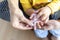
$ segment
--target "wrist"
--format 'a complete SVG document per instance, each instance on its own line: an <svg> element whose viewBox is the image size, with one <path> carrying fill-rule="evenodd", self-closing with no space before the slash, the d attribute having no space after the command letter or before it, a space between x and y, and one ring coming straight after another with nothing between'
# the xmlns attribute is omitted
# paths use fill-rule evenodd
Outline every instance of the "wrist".
<svg viewBox="0 0 60 40"><path fill-rule="evenodd" d="M49 14L52 14L52 9L48 6L47 6L50 10L51 13Z"/></svg>
<svg viewBox="0 0 60 40"><path fill-rule="evenodd" d="M51 15L52 11L50 7L48 6L45 7L49 10L49 11Z"/></svg>
<svg viewBox="0 0 60 40"><path fill-rule="evenodd" d="M35 10L33 9L28 9L27 11L26 9L26 14L30 16L31 14L35 13Z"/></svg>

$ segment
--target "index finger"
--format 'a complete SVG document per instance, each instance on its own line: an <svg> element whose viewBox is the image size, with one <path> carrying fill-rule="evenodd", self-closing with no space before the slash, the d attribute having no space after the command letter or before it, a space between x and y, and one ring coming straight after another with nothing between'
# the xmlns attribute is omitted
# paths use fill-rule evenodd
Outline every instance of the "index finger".
<svg viewBox="0 0 60 40"><path fill-rule="evenodd" d="M40 12L37 14L37 18L38 18L44 13Z"/></svg>

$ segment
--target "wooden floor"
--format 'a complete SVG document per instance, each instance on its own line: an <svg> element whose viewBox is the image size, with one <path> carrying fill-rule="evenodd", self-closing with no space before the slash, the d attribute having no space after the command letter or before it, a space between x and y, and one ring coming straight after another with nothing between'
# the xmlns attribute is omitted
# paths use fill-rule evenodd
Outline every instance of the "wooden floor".
<svg viewBox="0 0 60 40"><path fill-rule="evenodd" d="M10 23L4 20L0 19L0 40L41 40L35 36L33 31L29 30L31 31L23 31L13 28L10 24Z"/></svg>

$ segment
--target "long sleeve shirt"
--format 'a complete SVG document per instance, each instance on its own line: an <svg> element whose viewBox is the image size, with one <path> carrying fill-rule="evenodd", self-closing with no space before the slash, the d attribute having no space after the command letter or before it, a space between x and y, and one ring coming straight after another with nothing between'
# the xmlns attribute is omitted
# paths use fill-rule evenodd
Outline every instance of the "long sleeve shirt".
<svg viewBox="0 0 60 40"><path fill-rule="evenodd" d="M57 11L60 9L60 0L20 0L20 4L21 3L24 10L25 11L26 11L31 8L38 9L42 7L46 6L50 7L51 11L52 11L51 14L55 14L53 13Z"/></svg>

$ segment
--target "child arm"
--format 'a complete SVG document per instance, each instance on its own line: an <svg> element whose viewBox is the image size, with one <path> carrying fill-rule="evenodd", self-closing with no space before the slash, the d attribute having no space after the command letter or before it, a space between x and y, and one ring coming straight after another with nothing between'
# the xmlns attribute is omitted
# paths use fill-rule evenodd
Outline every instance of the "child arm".
<svg viewBox="0 0 60 40"><path fill-rule="evenodd" d="M53 15L54 13L54 12L58 11L60 8L60 0L53 0L52 2L47 5L49 8L50 6L50 8L52 12Z"/></svg>
<svg viewBox="0 0 60 40"><path fill-rule="evenodd" d="M26 14L30 16L31 14L35 12L35 11L32 7L32 5L31 5L29 0L20 0L20 2L22 5L23 9Z"/></svg>

